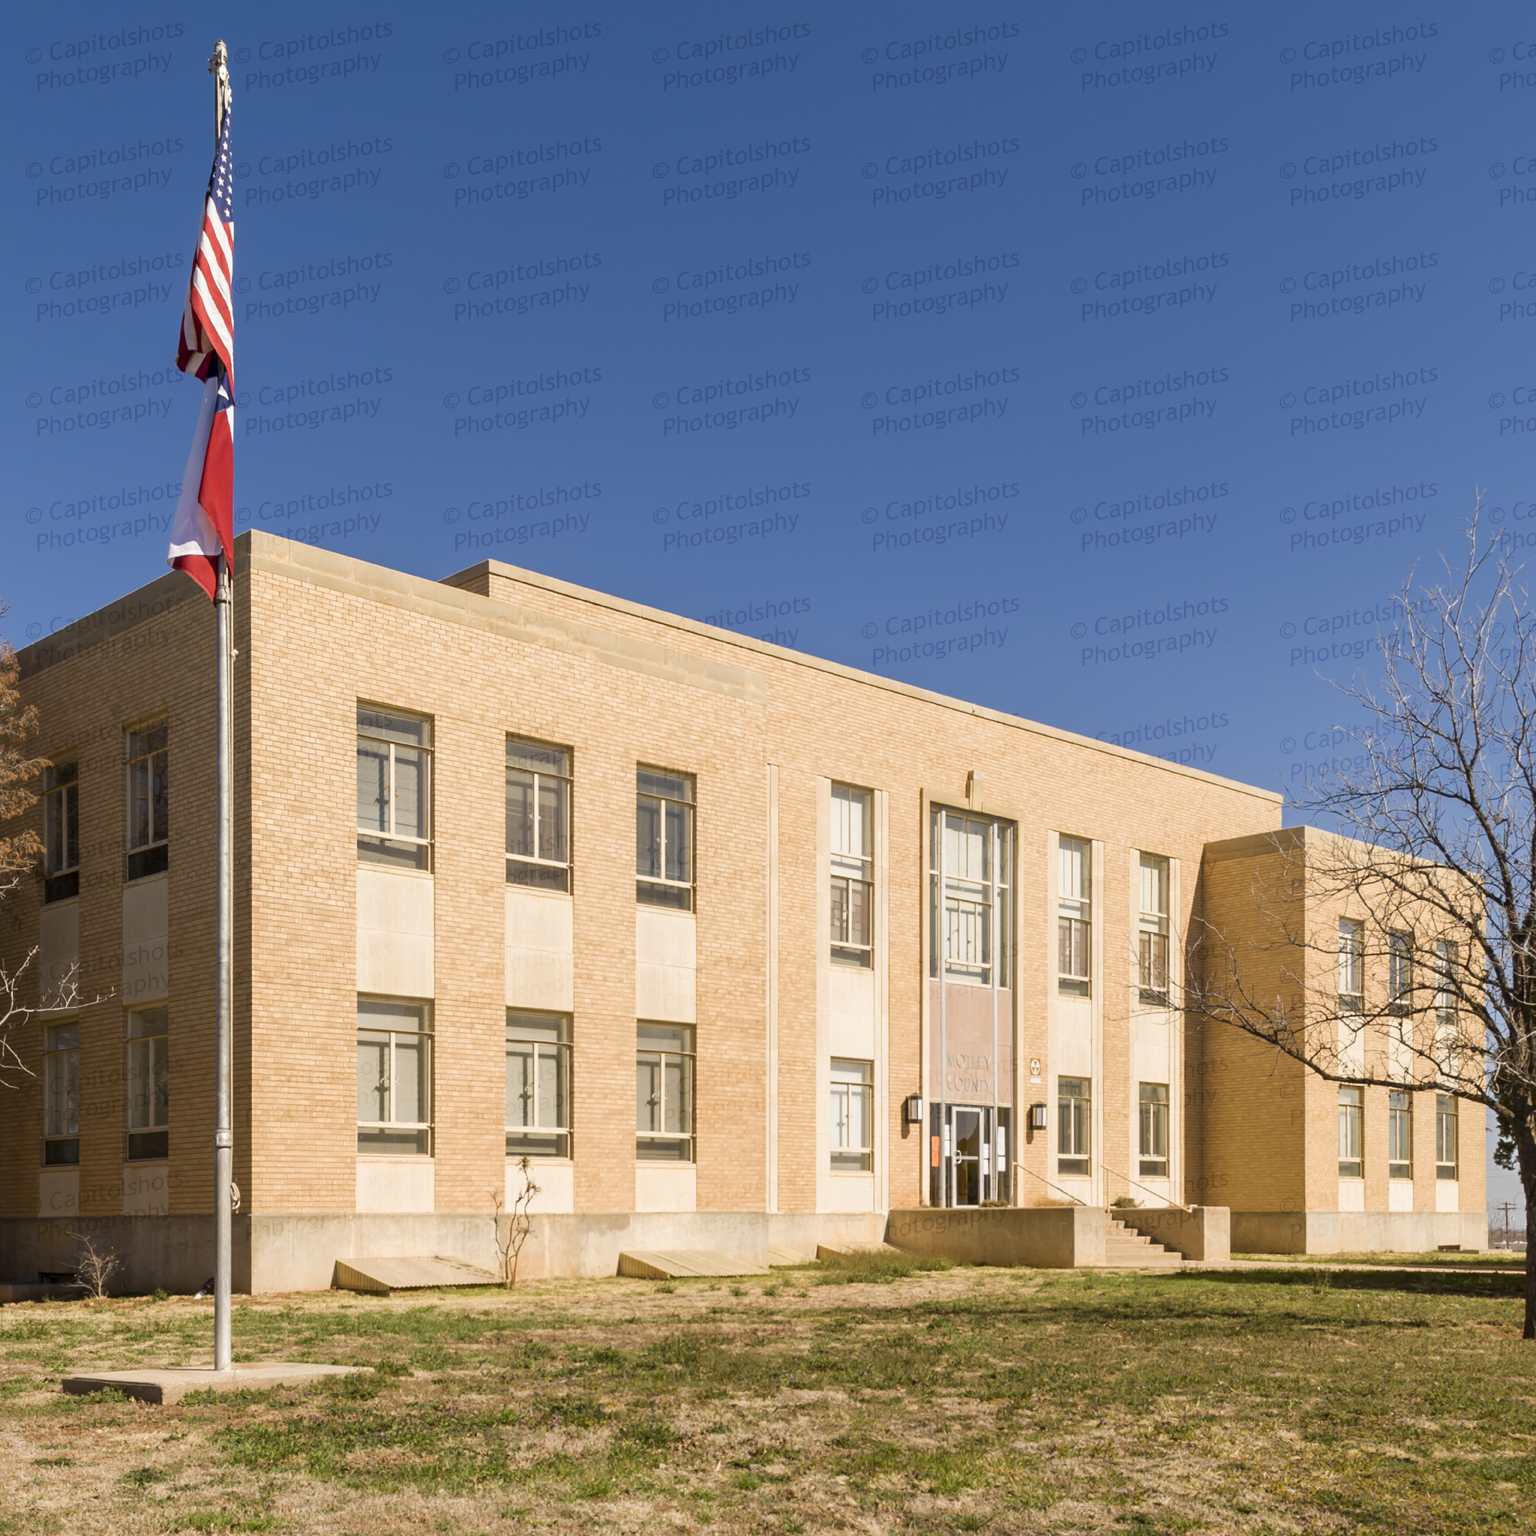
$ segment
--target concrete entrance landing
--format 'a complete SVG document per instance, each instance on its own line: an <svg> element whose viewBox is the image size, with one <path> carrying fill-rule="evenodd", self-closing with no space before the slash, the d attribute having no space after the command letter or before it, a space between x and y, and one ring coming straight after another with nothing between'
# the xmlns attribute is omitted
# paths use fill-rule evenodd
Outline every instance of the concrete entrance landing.
<svg viewBox="0 0 1536 1536"><path fill-rule="evenodd" d="M358 1258L350 1261L336 1260L334 1283L337 1288L369 1294L388 1295L392 1290L460 1286L494 1285L500 1283L497 1275L459 1260L433 1256L407 1256L390 1258Z"/></svg>
<svg viewBox="0 0 1536 1536"><path fill-rule="evenodd" d="M325 1378L350 1374L362 1367L304 1363L243 1363L222 1372L203 1367L95 1371L63 1379L62 1392L71 1395L87 1395L112 1388L128 1397L154 1404L175 1404L189 1392L263 1389L281 1385L308 1385Z"/></svg>
<svg viewBox="0 0 1536 1536"><path fill-rule="evenodd" d="M1082 1205L1014 1208L990 1207L925 1208L889 1212L887 1242L906 1250L943 1256L963 1263L1040 1268L1110 1267L1177 1268L1184 1259L1220 1263L1230 1258L1229 1213L1224 1207L1109 1210Z"/></svg>
<svg viewBox="0 0 1536 1536"><path fill-rule="evenodd" d="M767 1269L717 1252L705 1250L672 1251L636 1250L619 1253L618 1274L622 1276L652 1279L765 1276L771 1272Z"/></svg>

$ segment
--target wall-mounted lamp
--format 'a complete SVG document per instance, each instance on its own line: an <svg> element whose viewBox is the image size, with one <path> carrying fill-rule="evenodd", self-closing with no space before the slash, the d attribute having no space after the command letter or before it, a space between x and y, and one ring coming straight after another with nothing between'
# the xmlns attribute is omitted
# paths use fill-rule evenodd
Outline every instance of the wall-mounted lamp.
<svg viewBox="0 0 1536 1536"><path fill-rule="evenodd" d="M923 1123L924 1113L923 1095L915 1093L907 1096L903 1102L903 1120L906 1125L917 1125Z"/></svg>
<svg viewBox="0 0 1536 1536"><path fill-rule="evenodd" d="M1041 1101L1030 1105L1028 1122L1030 1130L1044 1130L1048 1128L1047 1105Z"/></svg>

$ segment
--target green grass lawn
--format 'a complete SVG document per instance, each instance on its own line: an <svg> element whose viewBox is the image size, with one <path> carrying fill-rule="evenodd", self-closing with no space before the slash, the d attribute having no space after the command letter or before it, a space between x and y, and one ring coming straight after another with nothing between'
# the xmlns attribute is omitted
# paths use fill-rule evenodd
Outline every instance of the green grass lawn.
<svg viewBox="0 0 1536 1536"><path fill-rule="evenodd" d="M59 1376L86 1366L207 1361L211 1309L189 1300L24 1305L0 1308L0 1530L16 1533L262 1531L338 1536L428 1532L1308 1532L1529 1532L1536 1527L1536 1346L1521 1343L1517 1275L1254 1270L1178 1274L922 1268L899 1258L794 1270L746 1282L545 1281L497 1290L366 1298L339 1293L240 1300L235 1313L236 1357L356 1362L374 1369L315 1389L200 1396L170 1408L60 1395Z"/></svg>

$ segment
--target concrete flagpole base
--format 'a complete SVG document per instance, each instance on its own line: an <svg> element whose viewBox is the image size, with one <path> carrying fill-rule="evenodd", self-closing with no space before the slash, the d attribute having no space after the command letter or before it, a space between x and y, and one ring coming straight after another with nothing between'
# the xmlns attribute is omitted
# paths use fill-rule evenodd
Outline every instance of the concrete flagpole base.
<svg viewBox="0 0 1536 1536"><path fill-rule="evenodd" d="M152 1404L176 1404L189 1392L265 1389L277 1386L304 1386L326 1378L348 1375L365 1367L304 1363L259 1362L234 1364L225 1371L207 1367L183 1367L90 1371L64 1378L61 1389L68 1395L87 1395L113 1388L128 1397Z"/></svg>

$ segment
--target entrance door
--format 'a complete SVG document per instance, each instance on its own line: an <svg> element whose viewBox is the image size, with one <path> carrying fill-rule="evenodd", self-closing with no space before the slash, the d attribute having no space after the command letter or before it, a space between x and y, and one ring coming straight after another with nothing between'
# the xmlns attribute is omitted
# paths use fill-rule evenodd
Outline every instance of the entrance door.
<svg viewBox="0 0 1536 1536"><path fill-rule="evenodd" d="M953 1143L951 1204L955 1206L977 1206L985 1197L983 1190L983 1111L979 1109L956 1107L952 1111Z"/></svg>

